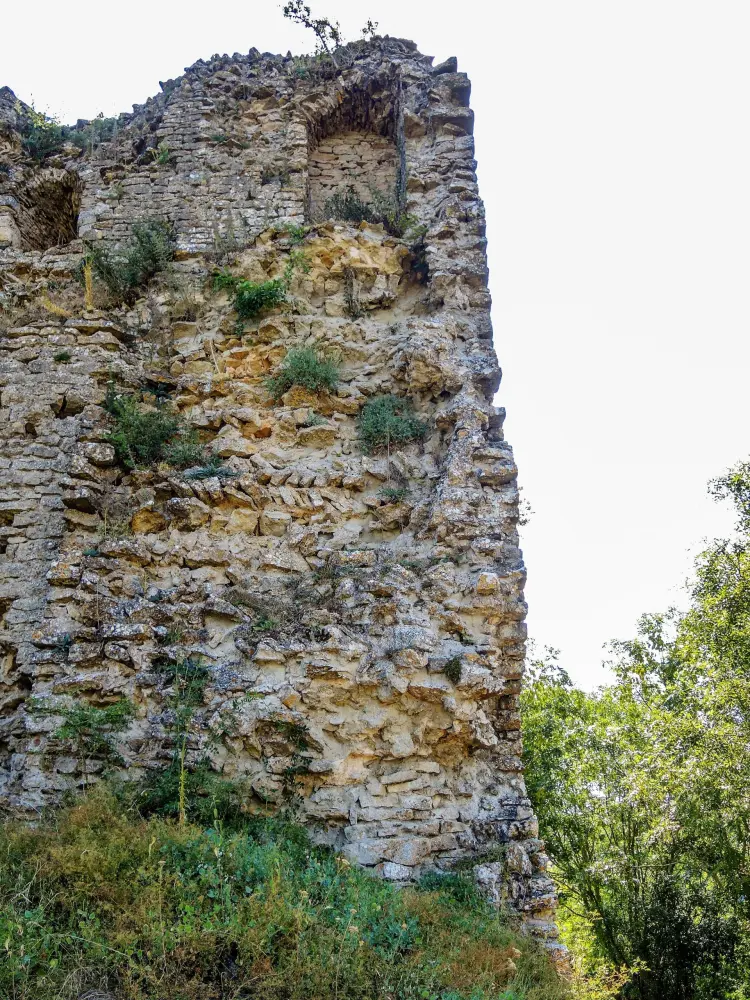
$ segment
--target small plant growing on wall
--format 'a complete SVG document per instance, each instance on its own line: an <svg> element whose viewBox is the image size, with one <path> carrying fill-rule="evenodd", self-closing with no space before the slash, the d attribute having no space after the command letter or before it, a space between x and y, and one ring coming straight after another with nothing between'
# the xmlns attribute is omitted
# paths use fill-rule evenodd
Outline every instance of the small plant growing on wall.
<svg viewBox="0 0 750 1000"><path fill-rule="evenodd" d="M412 401L391 395L373 398L367 402L360 412L358 423L359 437L363 450L368 453L387 450L395 446L422 439L426 436L429 426L414 415Z"/></svg>
<svg viewBox="0 0 750 1000"><path fill-rule="evenodd" d="M269 308L273 308L285 301L295 272L300 270L307 274L310 268L309 262L304 253L298 250L291 250L282 277L259 283L239 278L227 270L218 271L213 276L213 285L216 290L228 290L234 293L234 307L238 315L240 327L245 320L253 319Z"/></svg>
<svg viewBox="0 0 750 1000"><path fill-rule="evenodd" d="M84 241L86 252L83 259L81 273L87 265L91 266L93 274L105 285L115 303L132 304L150 279L157 273L165 268L174 257L174 237L171 225L161 220L152 219L134 223L132 229L132 240L123 250L112 252L97 243Z"/></svg>
<svg viewBox="0 0 750 1000"><path fill-rule="evenodd" d="M458 684L461 679L462 673L462 669L461 658L458 656L454 656L447 661L443 669L446 677L454 684Z"/></svg>
<svg viewBox="0 0 750 1000"><path fill-rule="evenodd" d="M369 200L365 200L351 185L337 192L324 204L324 218L346 221L358 225L362 223L381 224L389 234L399 238L404 236L417 225L416 217L404 211L395 192L390 195L371 187Z"/></svg>
<svg viewBox="0 0 750 1000"><path fill-rule="evenodd" d="M345 43L339 22L334 22L327 18L316 18L312 16L311 8L301 0L288 0L283 9L284 17L313 31L316 37L318 50L325 52L335 66L339 65L334 51ZM361 32L365 39L373 37L378 26L378 22L373 22L369 17Z"/></svg>
<svg viewBox="0 0 750 1000"><path fill-rule="evenodd" d="M339 366L321 351L311 347L291 348L276 374L267 380L266 385L273 398L278 399L294 386L300 386L312 392L335 391L339 381Z"/></svg>
<svg viewBox="0 0 750 1000"><path fill-rule="evenodd" d="M115 426L108 436L108 440L114 447L118 460L129 469L153 465L161 460L179 468L199 466L206 462L206 455L195 430L187 427L181 417L164 404L160 404L154 409L144 409L133 394L118 395L110 382L104 402L104 409L114 418Z"/></svg>
<svg viewBox="0 0 750 1000"><path fill-rule="evenodd" d="M71 753L77 760L82 773L83 785L87 784L88 777L86 768L87 760L94 759L110 766L122 763L122 758L117 748L116 736L128 726L134 714L133 704L125 698L101 709L79 701L70 706L51 706L42 702L32 702L31 708L35 713L59 715L64 720L53 734L53 738L67 744Z"/></svg>
<svg viewBox="0 0 750 1000"><path fill-rule="evenodd" d="M171 691L166 700L165 729L173 751L166 767L149 773L137 794L137 806L142 813L174 817L181 826L188 820L210 823L240 811L241 784L224 779L212 769L208 754L231 734L236 725L235 711L240 702L234 702L231 710L223 712L218 724L212 731L196 725L196 715L204 701L204 693L211 676L209 668L196 656L175 659L164 657L154 662L154 668ZM190 752L199 729L204 735L203 748L197 756Z"/></svg>

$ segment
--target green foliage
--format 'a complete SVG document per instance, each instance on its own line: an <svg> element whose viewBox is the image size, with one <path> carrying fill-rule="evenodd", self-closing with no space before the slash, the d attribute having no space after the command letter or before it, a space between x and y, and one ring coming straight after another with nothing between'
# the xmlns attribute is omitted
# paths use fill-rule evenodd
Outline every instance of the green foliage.
<svg viewBox="0 0 750 1000"><path fill-rule="evenodd" d="M164 406L144 411L134 395L117 395L110 383L105 401L105 408L115 421L115 428L107 437L114 447L118 459L128 468L151 465L163 459L166 446L177 434L180 428L180 419Z"/></svg>
<svg viewBox="0 0 750 1000"><path fill-rule="evenodd" d="M716 540L698 559L690 609L642 617L635 640L613 644L615 682L593 694L576 689L551 658L534 665L531 682L522 695L526 781L552 855L571 932L582 941L589 966L625 967L633 976L621 995L648 1000L736 1000L750 992L750 769L747 752L750 741L750 525L747 513L750 493L750 465L742 464L711 486L717 495L730 497L737 506L740 534L733 541Z"/></svg>
<svg viewBox="0 0 750 1000"><path fill-rule="evenodd" d="M411 491L408 486L385 486L378 491L378 495L385 500L391 503L401 503L408 499Z"/></svg>
<svg viewBox="0 0 750 1000"><path fill-rule="evenodd" d="M447 678L454 684L458 684L461 679L462 673L462 664L460 656L454 656L447 661L444 667L444 672Z"/></svg>
<svg viewBox="0 0 750 1000"><path fill-rule="evenodd" d="M273 398L278 399L294 386L298 385L312 392L335 391L339 380L339 366L319 350L311 347L291 348L276 374L267 380L266 385Z"/></svg>
<svg viewBox="0 0 750 1000"><path fill-rule="evenodd" d="M160 404L154 409L144 409L133 394L117 394L113 385L109 383L103 407L115 419L115 428L108 436L108 440L114 447L118 460L129 469L152 465L164 461L178 468L200 465L206 461L205 452L197 437L197 432L187 427L181 417L170 410L167 404Z"/></svg>
<svg viewBox="0 0 750 1000"><path fill-rule="evenodd" d="M197 431L181 426L176 435L163 447L163 459L176 468L201 467L205 459L205 450L199 439Z"/></svg>
<svg viewBox="0 0 750 1000"><path fill-rule="evenodd" d="M159 165L166 165L170 160L171 153L168 146L165 141L161 141L156 148L152 149L149 151L153 161Z"/></svg>
<svg viewBox="0 0 750 1000"><path fill-rule="evenodd" d="M372 188L370 201L365 201L351 185L333 195L324 206L324 217L350 222L357 225L363 222L373 224L382 224L388 233L398 238L402 237L416 226L416 218L403 210L396 195L390 195Z"/></svg>
<svg viewBox="0 0 750 1000"><path fill-rule="evenodd" d="M360 441L364 451L371 453L424 438L429 426L414 415L411 400L390 395L373 398L367 402L360 412L358 424Z"/></svg>
<svg viewBox="0 0 750 1000"><path fill-rule="evenodd" d="M183 478L189 480L193 479L198 480L213 478L227 479L237 477L238 473L224 466L223 461L218 455L211 455L206 461L205 454L202 458L203 464L191 468L187 468L183 473Z"/></svg>
<svg viewBox="0 0 750 1000"><path fill-rule="evenodd" d="M81 149L93 149L100 144L113 138L117 129L117 118L104 118L103 115L89 122L82 128L61 125L57 119L46 115L31 108L26 112L20 127L22 149L33 159L39 162L61 151L67 142Z"/></svg>
<svg viewBox="0 0 750 1000"><path fill-rule="evenodd" d="M346 1000L493 1000L514 994L519 1000L561 1000L569 995L543 954L525 936L518 936L476 898L464 898L443 883L403 892L351 866L331 851L313 846L301 828L275 819L249 817L234 833L215 818L208 828L187 823L180 827L156 816L143 820L103 787L48 821L31 827L10 822L0 827L0 942L5 943L0 970L0 995L17 1000L73 1000L92 988L131 1000L308 1000L312 997Z"/></svg>
<svg viewBox="0 0 750 1000"><path fill-rule="evenodd" d="M308 415L302 426L307 427L311 427L320 426L326 423L325 418L318 414L313 410L308 410Z"/></svg>
<svg viewBox="0 0 750 1000"><path fill-rule="evenodd" d="M65 350L56 353L53 357L53 360L57 363L69 363L72 359L72 355L69 351Z"/></svg>
<svg viewBox="0 0 750 1000"><path fill-rule="evenodd" d="M339 22L333 22L327 18L314 18L311 13L311 8L301 0L288 0L283 9L284 17L313 31L316 38L318 47L323 50L336 66L338 65L334 52L334 50L344 43Z"/></svg>
<svg viewBox="0 0 750 1000"><path fill-rule="evenodd" d="M256 283L249 281L239 281L235 288L235 294L234 305L238 315L241 320L256 318L261 312L274 307L285 301L287 292L287 288L282 279L274 279L261 283Z"/></svg>
<svg viewBox="0 0 750 1000"><path fill-rule="evenodd" d="M308 227L295 225L291 223L287 223L283 225L283 230L294 246L301 244L304 240L308 231Z"/></svg>
<svg viewBox="0 0 750 1000"><path fill-rule="evenodd" d="M115 302L132 304L150 279L157 273L165 268L174 256L174 238L171 224L153 219L134 223L132 229L132 240L122 251L112 252L97 243L84 241L86 252L84 260L91 264L94 275L103 282Z"/></svg>
<svg viewBox="0 0 750 1000"><path fill-rule="evenodd" d="M215 290L228 290L234 294L234 307L241 323L245 320L254 318L267 309L272 308L283 303L286 299L295 270L309 271L309 263L303 252L293 249L288 256L282 278L271 279L265 282L258 283L238 278L226 269L215 272L213 276L213 286Z"/></svg>
<svg viewBox="0 0 750 1000"><path fill-rule="evenodd" d="M273 164L263 166L260 179L262 186L278 180L281 186L285 186L289 184L291 173L289 167L284 164Z"/></svg>
<svg viewBox="0 0 750 1000"><path fill-rule="evenodd" d="M289 0L283 7L284 17L313 31L316 38L316 48L319 53L325 55L336 68L339 64L335 55L336 50L344 44L344 40L339 22L334 22L327 18L316 18L312 16L311 9L303 0ZM361 31L363 39L372 39L379 25L369 17Z"/></svg>
<svg viewBox="0 0 750 1000"><path fill-rule="evenodd" d="M60 716L63 721L53 734L54 739L67 743L72 755L76 757L83 774L84 785L87 779L87 760L92 759L109 766L122 763L122 758L117 747L116 735L127 728L133 716L133 705L126 698L100 709L81 701L69 705L51 705L40 700L31 702L31 710L36 714Z"/></svg>

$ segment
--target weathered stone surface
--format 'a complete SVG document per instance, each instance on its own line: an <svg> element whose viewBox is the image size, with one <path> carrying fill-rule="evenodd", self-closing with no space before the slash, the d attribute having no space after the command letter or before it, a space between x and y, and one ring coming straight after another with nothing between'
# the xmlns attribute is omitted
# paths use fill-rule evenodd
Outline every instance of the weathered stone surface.
<svg viewBox="0 0 750 1000"><path fill-rule="evenodd" d="M502 843L507 859L478 867L477 879L493 901L514 906L536 934L554 940L554 894L522 776L519 699L525 640L524 565L519 547L516 467L492 398L500 377L491 341L483 210L476 183L468 81L452 59L436 67L405 40L378 39L347 49L335 79L299 79L290 60L268 56L217 57L190 68L175 88L120 118L117 138L56 167L26 161L16 141L10 174L0 174L0 269L19 303L0 338L0 518L3 639L15 669L1 676L0 795L8 809L35 811L76 785L78 765L68 747L50 755L50 772L40 770L27 735L53 732L55 720L27 711L28 698L81 698L100 705L127 696L138 708L122 747L127 766L158 766L165 753L164 707L170 679L156 668L164 657L194 656L207 668L206 692L195 718L196 758L208 747L222 713L237 713L235 734L214 761L228 776L244 775L258 802L284 805L291 788L316 834L384 877L402 883ZM84 237L111 249L130 240L133 222L157 214L173 223L177 258L133 307L87 309L76 275ZM110 380L154 406L161 392L223 468L123 467L110 441L113 421L102 405ZM284 275L292 251L304 255L284 302L239 325L230 294L211 287L217 256L233 274L259 283ZM409 399L425 436L370 452L359 439L359 416L365 402L385 394ZM340 364L339 387L319 393L297 385L273 401L266 383L291 348L314 345ZM328 220L330 198L351 189L368 201L373 185L416 220L423 238L393 236L381 223ZM161 142L170 150L167 165L149 154Z"/></svg>

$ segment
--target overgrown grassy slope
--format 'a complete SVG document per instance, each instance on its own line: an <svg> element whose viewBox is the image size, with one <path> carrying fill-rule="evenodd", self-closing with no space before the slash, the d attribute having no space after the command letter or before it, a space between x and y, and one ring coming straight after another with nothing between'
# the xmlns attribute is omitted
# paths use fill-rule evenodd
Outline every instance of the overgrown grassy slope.
<svg viewBox="0 0 750 1000"><path fill-rule="evenodd" d="M312 846L301 828L273 820L252 820L232 831L135 816L109 791L98 790L32 829L8 821L0 830L0 994L9 1000L71 1000L90 987L111 991L118 1000L240 1000L289 1000L393 998L397 1000L554 1000L567 995L548 961L527 939L518 936L475 895L470 879L457 875L402 892L353 868L334 853Z"/></svg>

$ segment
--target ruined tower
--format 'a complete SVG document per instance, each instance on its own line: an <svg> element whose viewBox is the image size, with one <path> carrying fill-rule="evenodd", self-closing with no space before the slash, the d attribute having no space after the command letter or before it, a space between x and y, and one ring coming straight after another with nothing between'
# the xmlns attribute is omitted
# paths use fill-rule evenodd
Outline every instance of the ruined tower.
<svg viewBox="0 0 750 1000"><path fill-rule="evenodd" d="M119 770L128 780L160 767L169 754L170 663L200 663L204 679L186 753L239 784L248 809L273 809L290 802L315 837L386 878L403 882L473 857L486 890L520 910L531 929L554 946L554 893L522 775L519 700L525 641L524 566L519 548L516 468L494 397L501 377L492 343L483 206L477 190L468 79L451 59L436 67L408 41L381 38L343 48L340 64L250 52L200 61L103 134L80 122L78 145L65 144L34 161L22 143L29 112L8 90L0 91L0 439L0 644L0 794L4 808L29 813L99 775L104 763L72 749L58 735L61 705L132 703L134 716L119 740ZM106 388L176 416L209 458L200 468L121 460L105 400ZM175 259L124 305L81 283L81 262L93 247L117 256L144 219L170 224ZM293 351L305 349L335 366L339 377L326 389L293 384L275 396L267 383ZM362 432L366 405L384 399L407 415L415 432L384 442ZM283 288L276 300L242 321L231 293L242 283ZM216 740L217 719L233 718Z"/></svg>

